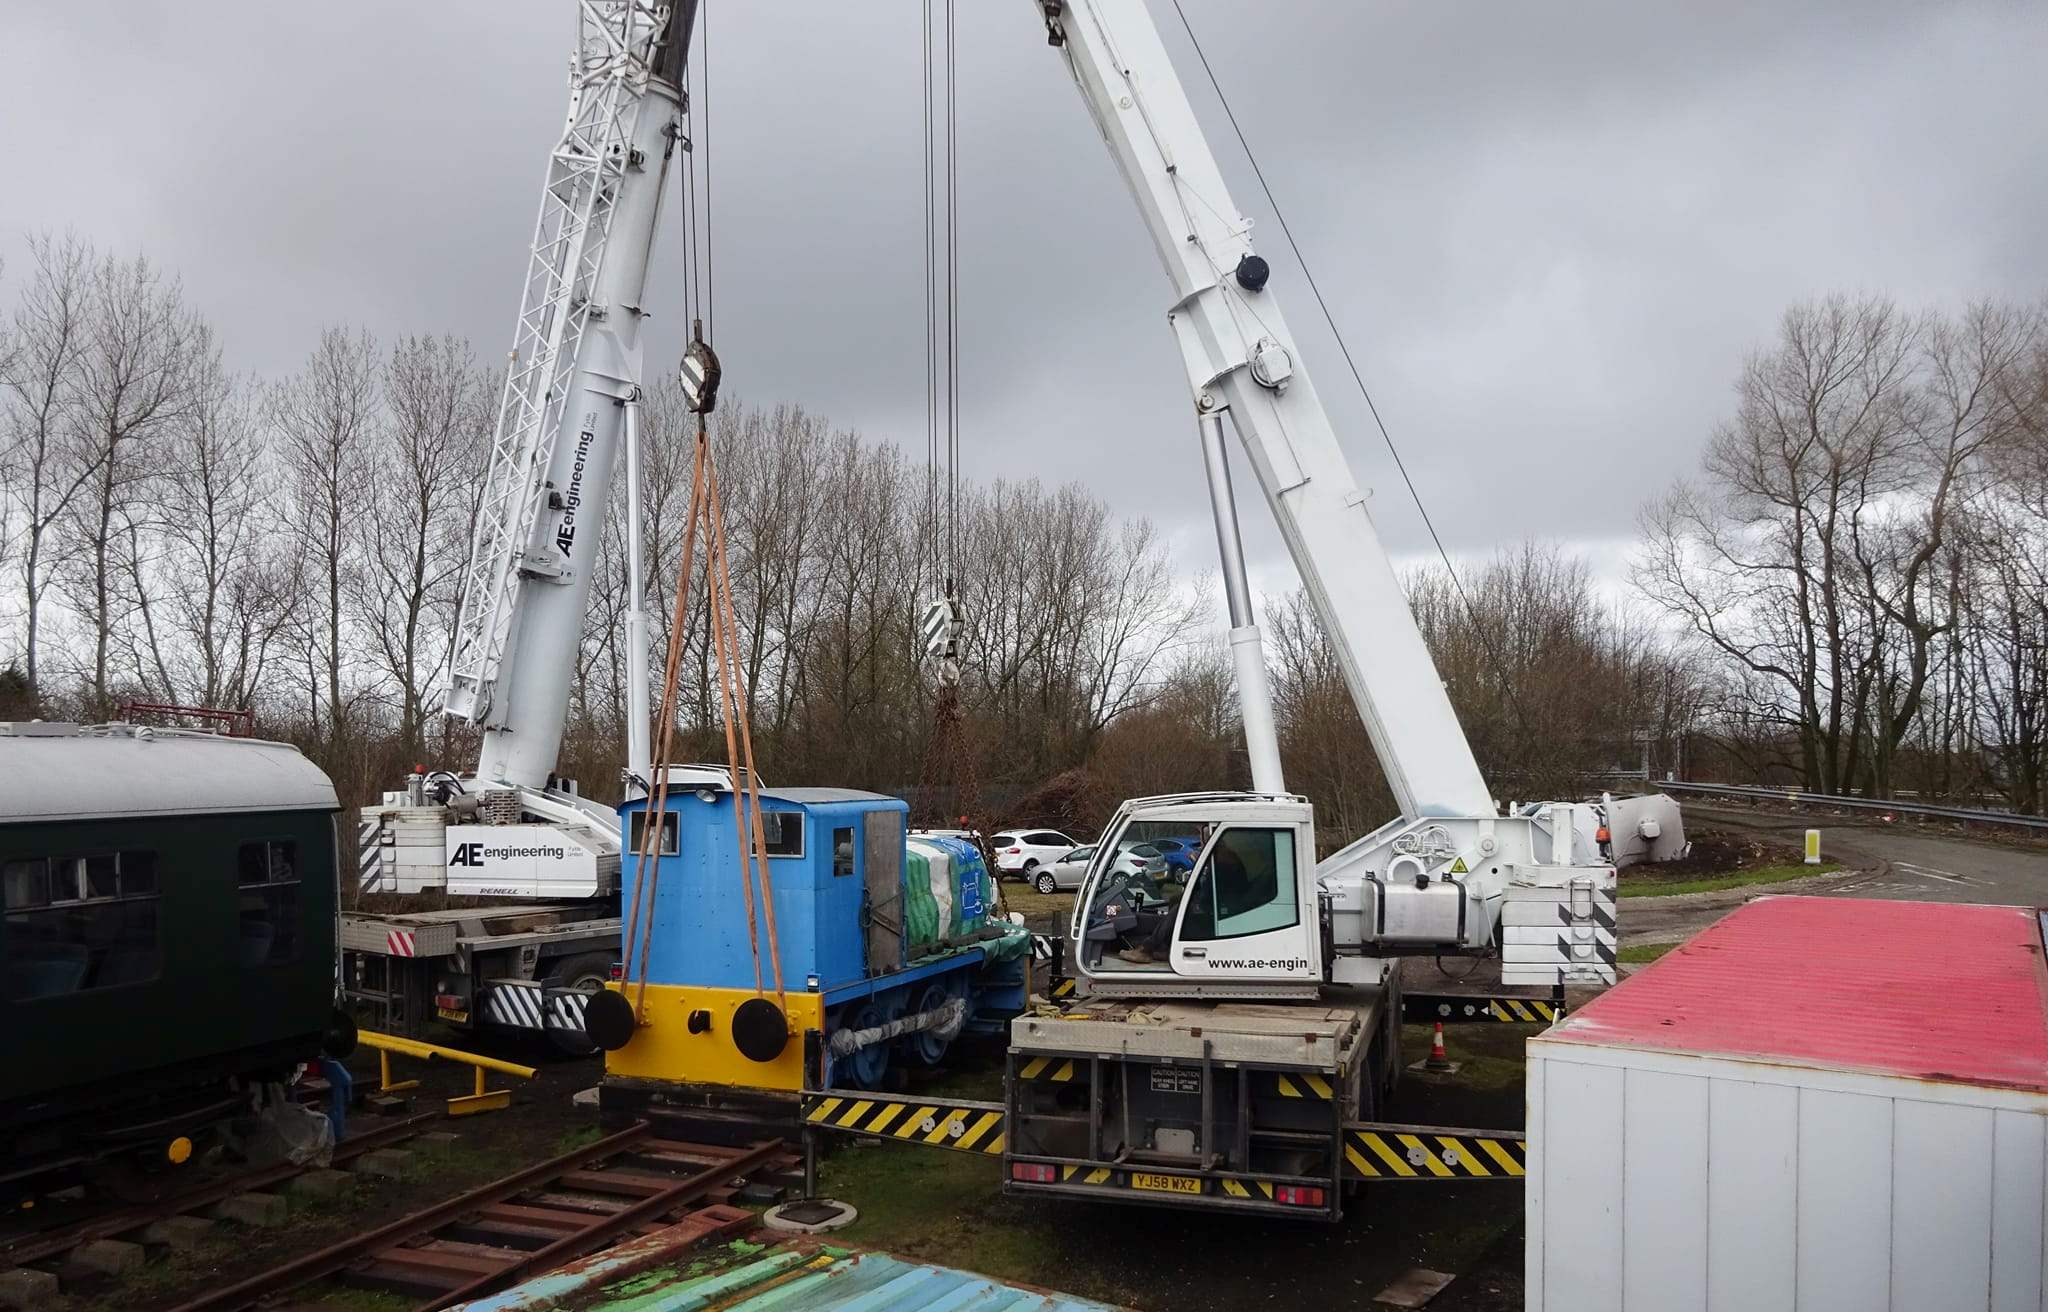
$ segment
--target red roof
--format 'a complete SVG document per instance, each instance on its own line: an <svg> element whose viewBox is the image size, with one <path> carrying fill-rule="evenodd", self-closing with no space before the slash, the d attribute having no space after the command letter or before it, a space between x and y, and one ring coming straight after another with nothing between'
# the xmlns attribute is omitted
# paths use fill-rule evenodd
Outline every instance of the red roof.
<svg viewBox="0 0 2048 1312"><path fill-rule="evenodd" d="M1546 1041L1595 1043L1747 1058L1785 1059L1800 1064L2048 1092L2048 979L2040 913L2026 908L1786 896L1762 898L1747 904L1582 1008L1544 1036Z"/></svg>

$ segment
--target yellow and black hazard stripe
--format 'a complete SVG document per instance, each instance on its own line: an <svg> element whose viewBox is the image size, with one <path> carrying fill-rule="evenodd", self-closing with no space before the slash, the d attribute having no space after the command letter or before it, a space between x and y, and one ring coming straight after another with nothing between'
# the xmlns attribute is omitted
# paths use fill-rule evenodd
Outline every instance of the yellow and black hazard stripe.
<svg viewBox="0 0 2048 1312"><path fill-rule="evenodd" d="M1063 998L1073 996L1076 990L1076 981L1070 977L1060 977L1055 979L1050 983L1049 994L1051 998Z"/></svg>
<svg viewBox="0 0 2048 1312"><path fill-rule="evenodd" d="M1499 1022L1519 1024L1553 1024L1565 1018L1566 1007L1562 1000L1507 996L1424 994L1408 994L1403 1000L1403 1019L1408 1023L1426 1025L1440 1021L1446 1024L1469 1022Z"/></svg>
<svg viewBox="0 0 2048 1312"><path fill-rule="evenodd" d="M960 1104L866 1097L855 1094L806 1097L803 1118L811 1126L981 1154L1001 1155L1006 1144L1003 1110L984 1104Z"/></svg>
<svg viewBox="0 0 2048 1312"><path fill-rule="evenodd" d="M1282 1072L1276 1076L1279 1095L1283 1097L1329 1100L1335 1095L1332 1081L1324 1075L1312 1073L1290 1075Z"/></svg>
<svg viewBox="0 0 2048 1312"><path fill-rule="evenodd" d="M1116 1178L1116 1174L1110 1167L1096 1167L1065 1165L1060 1168L1062 1184L1070 1182L1092 1185L1120 1183Z"/></svg>
<svg viewBox="0 0 2048 1312"><path fill-rule="evenodd" d="M1078 1068L1076 1061L1060 1057L1040 1056L1025 1061L1018 1069L1018 1078L1033 1081L1066 1083L1074 1079Z"/></svg>
<svg viewBox="0 0 2048 1312"><path fill-rule="evenodd" d="M1429 1179L1520 1178L1526 1174L1526 1141L1522 1136L1507 1134L1479 1136L1467 1133L1441 1133L1422 1126L1407 1131L1396 1127L1368 1128L1348 1125L1343 1133L1347 1174L1368 1179Z"/></svg>

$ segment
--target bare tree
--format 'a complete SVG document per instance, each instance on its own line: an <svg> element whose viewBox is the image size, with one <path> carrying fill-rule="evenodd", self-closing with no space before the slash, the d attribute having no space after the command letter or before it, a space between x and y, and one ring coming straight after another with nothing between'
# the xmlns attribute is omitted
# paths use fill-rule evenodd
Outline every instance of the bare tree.
<svg viewBox="0 0 2048 1312"><path fill-rule="evenodd" d="M343 691L348 668L347 603L358 562L358 526L368 512L372 471L371 445L379 423L379 348L367 332L328 327L302 370L271 388L268 410L291 504L289 524L319 594L319 602L305 611L305 668L310 723L338 745L349 736L348 698Z"/></svg>
<svg viewBox="0 0 2048 1312"><path fill-rule="evenodd" d="M482 467L488 458L490 382L478 369L467 343L447 338L407 338L395 344L383 367L383 391L388 417L369 452L379 476L365 482L369 514L361 545L355 610L363 638L397 708L395 734L400 754L418 758L423 752L427 696L445 661L456 615L459 585L477 512Z"/></svg>
<svg viewBox="0 0 2048 1312"><path fill-rule="evenodd" d="M50 533L93 474L71 423L80 354L84 348L90 280L99 259L88 245L69 235L61 241L41 233L28 241L35 268L13 311L6 368L0 374L5 404L0 416L9 509L19 517L23 557L21 572L25 630L23 660L30 701L39 696L45 596L50 584Z"/></svg>
<svg viewBox="0 0 2048 1312"><path fill-rule="evenodd" d="M175 278L168 280L141 256L125 262L108 256L94 265L88 281L69 419L87 475L63 522L68 561L60 575L74 610L83 616L92 634L88 679L92 713L104 714L112 710L110 658L120 641L118 630L134 609L126 584L147 568L139 558L152 512L140 495L164 463L159 444L189 412L204 335Z"/></svg>
<svg viewBox="0 0 2048 1312"><path fill-rule="evenodd" d="M1880 638L1856 604L1855 534L1872 507L1909 486L1916 421L1913 374L1918 326L1888 300L1836 298L1788 310L1775 349L1751 357L1737 384L1737 416L1713 434L1698 484L1682 480L1642 517L1644 539L1633 571L1638 586L1772 695L1759 709L1796 735L1802 779L1808 788L1834 792L1856 777L1875 675L1870 655Z"/></svg>

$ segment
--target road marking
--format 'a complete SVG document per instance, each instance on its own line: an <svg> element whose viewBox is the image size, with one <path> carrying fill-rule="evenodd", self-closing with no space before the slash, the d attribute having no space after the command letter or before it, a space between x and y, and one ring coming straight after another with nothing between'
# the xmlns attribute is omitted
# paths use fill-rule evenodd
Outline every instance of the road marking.
<svg viewBox="0 0 2048 1312"><path fill-rule="evenodd" d="M1935 878L1955 883L1983 886L1990 881L1958 873L1906 862L1893 862L1894 867L1919 876Z"/></svg>

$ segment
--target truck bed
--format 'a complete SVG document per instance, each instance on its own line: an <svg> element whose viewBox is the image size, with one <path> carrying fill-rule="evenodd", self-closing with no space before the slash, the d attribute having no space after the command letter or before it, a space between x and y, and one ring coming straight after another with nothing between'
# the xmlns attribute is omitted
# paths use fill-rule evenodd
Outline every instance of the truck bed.
<svg viewBox="0 0 2048 1312"><path fill-rule="evenodd" d="M1114 998L1092 998L1075 1001L1058 1016L1024 1015L1012 1022L1012 1048L1020 1052L1131 1057L1151 1060L1240 1062L1331 1071L1347 1069L1376 1032L1385 994L1378 987L1344 990L1338 999L1285 1003L1154 1001Z"/></svg>

